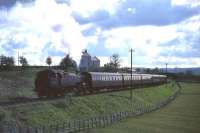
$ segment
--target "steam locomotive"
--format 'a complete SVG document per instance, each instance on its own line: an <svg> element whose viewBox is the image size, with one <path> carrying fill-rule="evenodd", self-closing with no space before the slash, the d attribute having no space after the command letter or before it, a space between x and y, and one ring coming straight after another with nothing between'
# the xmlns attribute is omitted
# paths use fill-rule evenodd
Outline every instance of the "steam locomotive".
<svg viewBox="0 0 200 133"><path fill-rule="evenodd" d="M154 84L161 84L166 82L167 80L167 76L163 75L141 74L132 74L132 78L130 73L116 73L94 72L83 72L79 74L70 73L59 70L48 69L38 72L35 81L35 87L34 91L38 94L38 97L56 97L66 95L64 94L72 92L75 93L91 93L89 94L100 92L104 92L121 90L129 88L129 90L131 86L145 85Z"/></svg>

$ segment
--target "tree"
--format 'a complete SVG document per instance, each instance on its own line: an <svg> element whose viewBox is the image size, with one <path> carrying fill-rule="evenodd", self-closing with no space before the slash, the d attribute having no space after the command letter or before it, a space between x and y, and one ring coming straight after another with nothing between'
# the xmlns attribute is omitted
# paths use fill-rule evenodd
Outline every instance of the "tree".
<svg viewBox="0 0 200 133"><path fill-rule="evenodd" d="M118 54L113 54L110 58L110 62L104 65L104 71L110 72L108 71L113 72L117 72L120 66L120 61L121 63L120 58Z"/></svg>
<svg viewBox="0 0 200 133"><path fill-rule="evenodd" d="M154 74L155 73L159 73L159 69L157 67L152 70Z"/></svg>
<svg viewBox="0 0 200 133"><path fill-rule="evenodd" d="M14 65L14 58L12 57L7 57L3 55L1 55L0 58L0 65L1 69L7 70L12 68Z"/></svg>
<svg viewBox="0 0 200 133"><path fill-rule="evenodd" d="M141 72L141 69L140 68L136 68L137 73L138 72Z"/></svg>
<svg viewBox="0 0 200 133"><path fill-rule="evenodd" d="M110 58L110 64L114 69L116 72L117 70L120 66L120 62L121 62L118 54L113 54Z"/></svg>
<svg viewBox="0 0 200 133"><path fill-rule="evenodd" d="M192 70L186 70L185 74L190 76L193 75L193 74Z"/></svg>
<svg viewBox="0 0 200 133"><path fill-rule="evenodd" d="M20 56L19 61L23 68L26 66L28 66L28 62L26 58L22 56Z"/></svg>
<svg viewBox="0 0 200 133"><path fill-rule="evenodd" d="M147 68L143 70L147 73L150 73L151 71L151 69L149 68Z"/></svg>
<svg viewBox="0 0 200 133"><path fill-rule="evenodd" d="M50 69L50 67L51 63L52 65L52 60L50 56L48 57L47 57L46 62L48 65Z"/></svg>
<svg viewBox="0 0 200 133"><path fill-rule="evenodd" d="M77 65L75 61L71 58L69 54L67 54L61 61L59 67L60 65L61 69L65 70L74 69L72 70L77 70Z"/></svg>
<svg viewBox="0 0 200 133"><path fill-rule="evenodd" d="M113 70L113 69L110 63L106 63L108 64L104 64L103 71L108 72L114 71Z"/></svg>

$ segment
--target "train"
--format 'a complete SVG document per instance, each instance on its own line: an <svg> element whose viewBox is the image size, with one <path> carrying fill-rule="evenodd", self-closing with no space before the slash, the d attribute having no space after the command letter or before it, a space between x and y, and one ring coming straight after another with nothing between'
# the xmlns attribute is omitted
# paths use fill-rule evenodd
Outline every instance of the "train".
<svg viewBox="0 0 200 133"><path fill-rule="evenodd" d="M106 92L122 90L131 89L137 86L146 85L158 84L162 84L167 82L167 76L165 75L143 74L135 74L135 73L131 75L130 73L118 73L96 72L82 72L78 74L66 72L62 70L47 69L38 72L35 79L35 87L34 91L37 93L38 97L56 97L63 96L68 93L81 94L91 94L95 93Z"/></svg>

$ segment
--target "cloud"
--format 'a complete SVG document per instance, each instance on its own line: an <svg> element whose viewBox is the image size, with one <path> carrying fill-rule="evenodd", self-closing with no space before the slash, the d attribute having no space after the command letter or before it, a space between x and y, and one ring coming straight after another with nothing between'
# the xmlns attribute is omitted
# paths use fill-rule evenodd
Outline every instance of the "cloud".
<svg viewBox="0 0 200 133"><path fill-rule="evenodd" d="M200 1L198 0L171 0L171 4L174 6L186 6L195 7L200 5Z"/></svg>
<svg viewBox="0 0 200 133"><path fill-rule="evenodd" d="M197 58L191 58L183 57L185 58L180 57L172 56L170 57L169 58L168 67L175 67L173 68L178 67L198 67L200 64L200 58L196 57ZM153 62L156 66L160 67L164 67L166 62L166 57L159 57L158 59Z"/></svg>
<svg viewBox="0 0 200 133"><path fill-rule="evenodd" d="M14 7L16 3L21 3L26 4L34 2L36 0L0 0L0 8L7 8L8 9L13 7L13 5Z"/></svg>
<svg viewBox="0 0 200 133"><path fill-rule="evenodd" d="M72 12L70 7L64 3L61 4L57 3L53 0L38 0L31 4L24 4L18 3L14 6L8 10L2 9L0 11L0 47L1 45L0 51L6 55L10 54L7 48L12 49L12 55L16 56L17 51L19 51L21 55L23 53L27 53L26 55L30 64L36 64L41 65L45 64L45 60L47 56L57 56L56 58L60 57L60 60L64 54L70 53L73 58L77 61L80 59L80 54L82 49L86 48L88 43L90 39L85 38L81 31L81 26L71 15ZM27 47L21 47L21 45L25 46ZM48 1L48 6L46 5Z"/></svg>
<svg viewBox="0 0 200 133"><path fill-rule="evenodd" d="M110 14L107 10L103 9L100 9L95 11L91 14L87 16L86 17L80 14L76 14L74 15L77 21L82 24L93 23L97 24L99 26L104 29L108 29L118 27L128 26L149 25L161 26L179 23L180 22L192 16L199 14L200 12L199 10L200 6L191 7L183 5L184 6L178 6L172 5L170 0L161 0L163 1L157 0L139 0L141 1L133 0L128 0L124 1L120 1L120 5L115 12L116 13Z"/></svg>
<svg viewBox="0 0 200 133"><path fill-rule="evenodd" d="M200 15L196 15L179 23L171 25L163 26L138 26L118 27L108 30L103 30L97 35L102 38L95 44L89 47L93 46L91 51L97 54L102 57L111 55L114 53L119 53L122 58L122 66L126 65L129 66L130 64L130 54L129 49L132 48L136 50L133 54L134 59L133 59L136 66L150 67L155 66L161 66L167 62L172 66L179 63L183 66L189 65L198 66L197 60L198 62L200 59L200 53L199 55L200 47L199 43L200 41ZM94 33L93 35L95 36L95 29L93 26L92 30ZM189 60L185 64L181 61L187 61L185 60ZM169 58L173 57L173 61ZM157 60L161 58L163 60ZM180 59L180 62L176 60Z"/></svg>
<svg viewBox="0 0 200 133"><path fill-rule="evenodd" d="M4 1L0 0L0 54L11 55L17 57L18 52L26 57L30 64L44 65L47 57L52 55L53 64L58 64L62 57L66 54L70 53L73 58L79 63L82 49L87 48L91 55L97 55L101 60L101 66L109 61L109 57L114 53L119 53L122 59L122 66L130 66L130 54L129 49L134 47L133 60L135 66L144 66L148 67L157 66L161 66L166 62L174 65L179 63L183 66L189 65L198 66L200 46L199 44L200 28L200 6L198 1L189 2L185 0L181 2L177 0L142 0L138 1L134 0L110 0L112 1L102 0L98 1L88 0L84 1L84 3L80 0L29 0L27 3L22 0L18 0Z"/></svg>
<svg viewBox="0 0 200 133"><path fill-rule="evenodd" d="M84 0L84 2L81 1L83 0L71 0L70 2L70 6L74 13L78 13L80 15L84 17L88 17L96 14L95 13L95 12L104 10L109 14L111 15L116 13L117 9L120 4L122 0Z"/></svg>

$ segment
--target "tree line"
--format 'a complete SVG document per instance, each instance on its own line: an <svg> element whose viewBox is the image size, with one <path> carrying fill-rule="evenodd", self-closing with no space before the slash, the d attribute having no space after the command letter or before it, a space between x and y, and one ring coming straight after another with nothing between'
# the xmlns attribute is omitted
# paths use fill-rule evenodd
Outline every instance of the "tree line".
<svg viewBox="0 0 200 133"><path fill-rule="evenodd" d="M76 61L72 59L72 58L68 53L66 56L62 58L59 64L60 65L55 66L51 66L53 62L53 61L50 55L46 59L46 64L47 64L49 68L61 69L69 71L78 71L78 69ZM114 55L110 56L110 61L108 63L104 64L104 66L100 68L100 71L111 72L117 72L120 66L120 62L121 62L120 58L118 54L112 54ZM13 57L11 56L7 56L1 55L0 58L0 70L9 70L15 67L15 61ZM24 56L20 56L18 60L20 64L22 69L26 69L25 68L30 65L29 64L27 60Z"/></svg>
<svg viewBox="0 0 200 133"><path fill-rule="evenodd" d="M12 69L15 65L15 62L13 57L11 56L7 56L1 55L0 58L0 69L3 70L8 70ZM26 58L22 56L20 56L19 58L19 62L21 65L23 69L25 67L28 66L28 62Z"/></svg>
<svg viewBox="0 0 200 133"><path fill-rule="evenodd" d="M111 55L108 63L104 64L104 66L95 71L105 72L121 72L130 73L130 67L120 67L121 65L121 60L119 54L115 53ZM78 67L76 61L72 59L72 58L68 53L66 56L62 58L58 66L51 66L53 62L52 58L50 56L46 58L46 64L47 64L49 68L57 69L61 69L67 71L79 72L78 71ZM14 58L10 56L6 56L2 55L0 57L0 70L9 70L13 68L14 68L15 64ZM163 73L167 74L165 70L164 69L160 69L156 67L154 68L135 68L134 70L139 73L159 74L163 74ZM20 56L19 59L18 59L22 69L25 69L29 64L27 60L24 56ZM192 71L187 70L184 74L189 75L193 75ZM181 74L180 72L179 75Z"/></svg>
<svg viewBox="0 0 200 133"><path fill-rule="evenodd" d="M54 68L57 68L65 70L71 69L69 70L77 70L77 65L76 63L68 53L64 58L62 58L58 66L54 66ZM0 70L10 70L16 67L14 58L15 57L2 55L0 57ZM29 66L29 64L27 60L24 56L20 56L18 60L20 64L22 69L24 69ZM51 63L52 65L52 60L50 56L48 58L47 56L46 62L50 69Z"/></svg>
<svg viewBox="0 0 200 133"><path fill-rule="evenodd" d="M53 67L56 68L58 68L63 70L72 71L77 71L77 65L76 61L72 59L68 53L64 58L62 58L58 66ZM49 67L49 69L52 63L52 58L49 56L48 58L47 56L46 63Z"/></svg>

